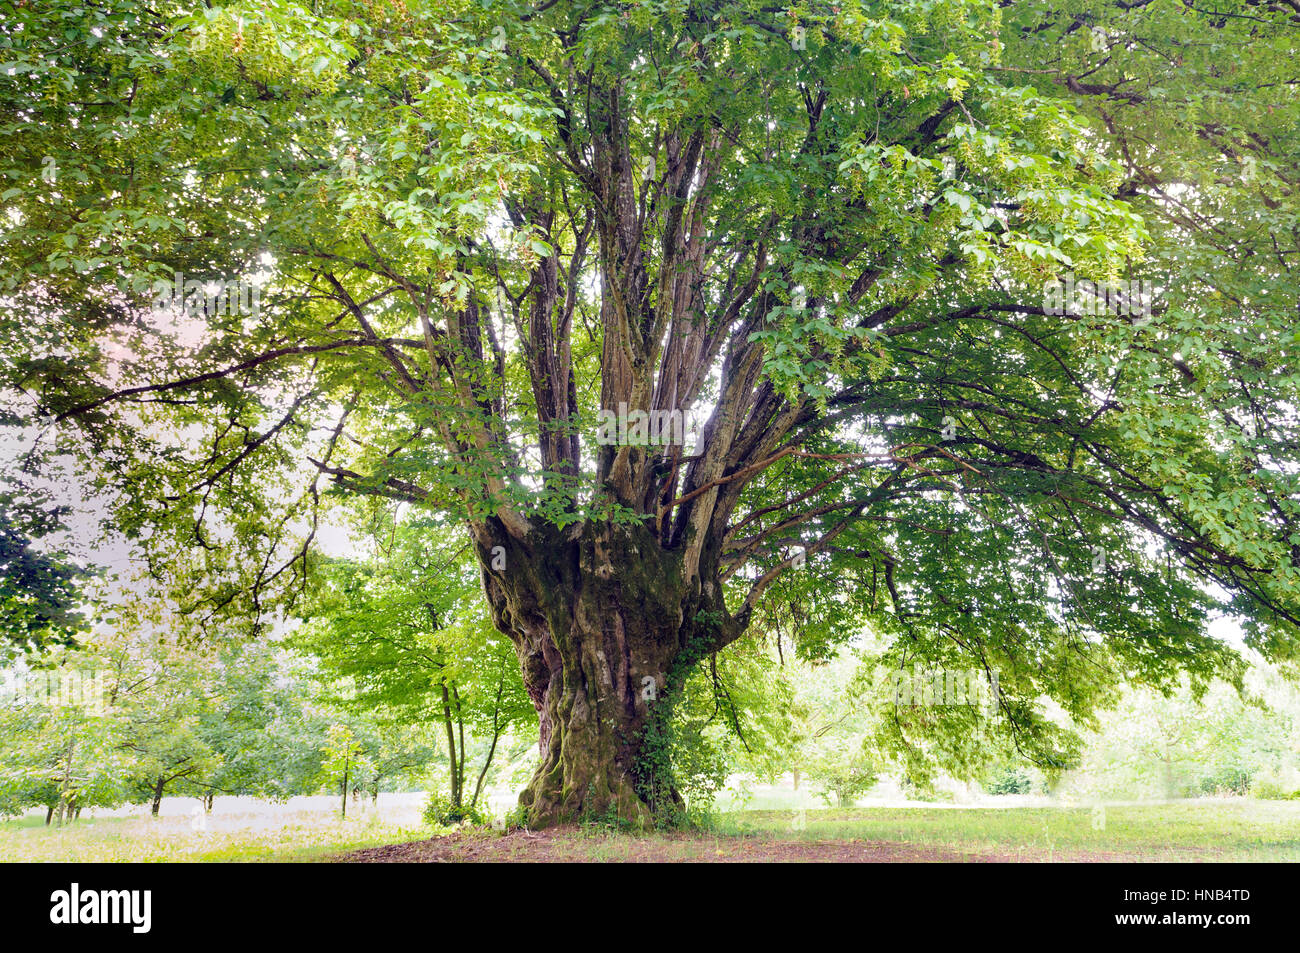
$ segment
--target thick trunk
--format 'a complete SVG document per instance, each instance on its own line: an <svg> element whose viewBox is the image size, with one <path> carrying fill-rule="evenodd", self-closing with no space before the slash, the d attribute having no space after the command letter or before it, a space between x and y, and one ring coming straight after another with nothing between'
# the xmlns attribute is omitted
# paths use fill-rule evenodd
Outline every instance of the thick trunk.
<svg viewBox="0 0 1300 953"><path fill-rule="evenodd" d="M667 692L705 651L710 638L708 620L722 618L685 579L679 555L661 548L653 533L636 525L582 524L543 540L534 532L527 546L509 545L504 569L492 570L490 557L483 560L485 584L496 624L514 640L525 683L540 718L540 766L520 800L531 827L613 815L640 826L651 823L657 810L675 799L661 753L653 750L654 723L666 715Z"/></svg>
<svg viewBox="0 0 1300 953"><path fill-rule="evenodd" d="M159 816L161 799L162 799L166 783L166 779L159 779L155 785L151 806L151 816Z"/></svg>

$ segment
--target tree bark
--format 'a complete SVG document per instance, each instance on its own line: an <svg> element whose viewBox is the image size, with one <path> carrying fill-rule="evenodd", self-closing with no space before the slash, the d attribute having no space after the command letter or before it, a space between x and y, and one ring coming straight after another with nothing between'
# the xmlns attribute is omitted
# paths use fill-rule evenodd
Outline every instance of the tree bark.
<svg viewBox="0 0 1300 953"><path fill-rule="evenodd" d="M541 764L520 798L529 826L538 827L612 815L642 827L670 802L681 805L669 778L663 777L663 759L645 748L648 728L666 716L675 682L718 641L716 626L726 615L721 603L688 583L680 552L663 549L652 531L638 524L581 523L564 530L537 529L521 544L502 534L486 541L477 533L485 585L495 624L513 640L522 669L524 682L539 716ZM505 569L491 569L490 544L507 546Z"/></svg>
<svg viewBox="0 0 1300 953"><path fill-rule="evenodd" d="M154 792L151 804L151 816L158 817L160 810L160 805L166 783L166 779L159 778L154 786Z"/></svg>
<svg viewBox="0 0 1300 953"><path fill-rule="evenodd" d="M62 827L66 823L71 821L70 805L73 795L71 786L72 782L73 760L77 745L75 739L69 741L65 754L64 771L60 786L58 813L58 826Z"/></svg>
<svg viewBox="0 0 1300 953"><path fill-rule="evenodd" d="M455 728L452 717L450 695L447 682L444 677L441 682L443 721L447 739L452 801L454 808L460 808L462 800L462 790L455 732Z"/></svg>
<svg viewBox="0 0 1300 953"><path fill-rule="evenodd" d="M345 755L344 768L341 789L341 817L346 820L348 785L350 762L350 753Z"/></svg>

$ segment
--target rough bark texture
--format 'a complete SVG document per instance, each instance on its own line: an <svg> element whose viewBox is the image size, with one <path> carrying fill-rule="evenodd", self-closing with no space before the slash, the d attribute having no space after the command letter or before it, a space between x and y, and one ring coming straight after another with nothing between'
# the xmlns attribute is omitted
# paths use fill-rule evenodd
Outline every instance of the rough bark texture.
<svg viewBox="0 0 1300 953"><path fill-rule="evenodd" d="M611 814L633 823L649 823L652 811L637 787L645 788L639 757L644 729L655 705L664 701L670 671L697 653L705 632L699 611L708 608L684 578L680 555L662 549L651 532L638 526L584 523L564 531L535 531L525 543L509 542L505 569L483 571L495 624L515 643L527 689L539 715L541 764L521 799L531 825L540 826Z"/></svg>

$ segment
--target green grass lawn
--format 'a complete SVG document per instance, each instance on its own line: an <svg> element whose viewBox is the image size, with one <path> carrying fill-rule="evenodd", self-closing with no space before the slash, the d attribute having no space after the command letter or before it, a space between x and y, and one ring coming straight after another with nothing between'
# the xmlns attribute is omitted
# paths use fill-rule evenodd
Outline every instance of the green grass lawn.
<svg viewBox="0 0 1300 953"><path fill-rule="evenodd" d="M970 857L987 856L1013 860L1091 860L1300 861L1300 803L1244 800L1207 800L1160 804L1109 806L1101 817L1090 808L1020 807L1003 809L921 808L876 808L738 811L718 814L714 831L691 835L636 836L592 828L562 835L575 860L688 859L722 853L714 848L755 843L788 843L794 860L813 844L879 844L943 850ZM29 817L0 824L0 861L314 861L366 847L422 840L436 832L414 825L400 826L373 814L341 821L326 813L305 812L273 818L213 819L208 831L193 831L187 818L115 818L84 821L62 830L43 827L42 818ZM648 840L662 845L662 852L645 849Z"/></svg>
<svg viewBox="0 0 1300 953"><path fill-rule="evenodd" d="M719 815L718 833L822 841L848 840L897 842L976 853L989 852L1049 859L1056 854L1068 859L1077 854L1130 855L1149 860L1300 861L1300 803L1241 800L1188 801L1163 804L1110 806L1097 813L1092 808L1024 807L1006 809L886 808L792 811L749 811Z"/></svg>
<svg viewBox="0 0 1300 953"><path fill-rule="evenodd" d="M343 821L331 816L305 813L271 823L229 826L215 824L209 831L193 831L188 818L139 819L135 818L107 818L78 822L64 829L46 828L42 818L25 818L0 824L0 862L26 861L133 862L182 861L311 861L349 850L429 837L429 828L397 826L372 815Z"/></svg>

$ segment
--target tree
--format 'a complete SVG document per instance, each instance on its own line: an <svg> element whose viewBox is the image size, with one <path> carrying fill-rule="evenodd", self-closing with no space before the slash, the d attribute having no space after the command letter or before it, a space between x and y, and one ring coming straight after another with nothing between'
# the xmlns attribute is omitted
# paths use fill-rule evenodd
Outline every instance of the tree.
<svg viewBox="0 0 1300 953"><path fill-rule="evenodd" d="M313 703L315 685L301 665L279 643L269 642L237 642L207 662L213 694L210 704L200 708L199 734L221 761L209 777L198 784L208 811L216 794L247 795L282 800L292 795L314 791L320 772L320 743L335 712Z"/></svg>
<svg viewBox="0 0 1300 953"><path fill-rule="evenodd" d="M512 649L488 621L468 545L441 527L401 521L391 507L372 510L368 558L323 560L316 565L312 593L300 610L309 622L292 636L292 645L319 660L319 675L333 704L371 723L377 741L369 745L375 796L380 772L416 769L433 754L417 727L438 725L445 736L451 810L476 806L502 737L516 727L528 730L535 722L531 703L524 691ZM474 777L468 751L476 734L482 741L481 766Z"/></svg>
<svg viewBox="0 0 1300 953"><path fill-rule="evenodd" d="M82 599L81 586L91 574L83 567L59 553L40 548L42 539L61 530L68 508L51 504L48 495L19 480L0 476L0 653L7 656L22 652L38 652L50 646L75 644L74 636L85 624L79 610Z"/></svg>
<svg viewBox="0 0 1300 953"><path fill-rule="evenodd" d="M403 725L384 718L382 712L374 719L377 730L364 742L368 755L363 786L371 795L372 804L376 804L382 786L401 781L409 782L424 776L424 770L437 756L436 736L428 727Z"/></svg>
<svg viewBox="0 0 1300 953"><path fill-rule="evenodd" d="M129 799L134 803L148 801L152 816L157 816L167 790L182 787L200 791L221 765L221 758L203 729L217 703L214 684L219 664L205 651L171 641L167 636L127 627L101 648L115 676L109 699L123 725L121 748L128 754Z"/></svg>
<svg viewBox="0 0 1300 953"><path fill-rule="evenodd" d="M871 749L872 715L878 715L855 675L857 660L847 655L832 661L822 660L810 666L796 681L797 688L792 707L792 721L787 759L794 772L797 788L799 778L804 775L821 787L820 795L830 806L846 807L875 784L880 766Z"/></svg>
<svg viewBox="0 0 1300 953"><path fill-rule="evenodd" d="M1067 778L1072 790L1093 794L1124 797L1155 795L1167 799L1209 793L1248 794L1256 780L1284 774L1296 767L1297 704L1300 700L1294 686L1256 658L1246 678L1246 693L1240 694L1227 684L1215 683L1200 697L1186 691L1165 695L1148 690L1128 691L1118 707L1102 720L1101 729L1091 737L1080 771Z"/></svg>
<svg viewBox="0 0 1300 953"><path fill-rule="evenodd" d="M24 8L6 31L1 127L16 148L6 167L5 289L21 329L5 379L31 393L123 495L120 524L146 536L154 567L199 624L240 617L259 630L272 604L302 589L325 489L342 498L382 496L457 514L469 531L495 625L511 639L540 724L540 767L521 800L533 825L610 812L644 822L652 813L637 787L642 744L689 673L795 599L807 638L835 642L867 622L891 640L887 665L973 667L1001 677L994 732L1046 767L1064 765L1070 744L1041 710L1045 695L1081 724L1127 680L1162 685L1240 673L1237 653L1205 632L1215 584L1266 656L1292 656L1300 595L1294 333L1283 310L1181 301L1150 325L1127 294L1110 310L1053 303L1045 291L1067 271L1102 283L1132 276L1148 233L1124 195L1129 170L1066 101L1025 86L1018 62L1060 18L1055 4L952 0L807 2L784 11L740 0L648 0L620 5L567 2L234 4L196 12L115 0L52 21ZM202 283L267 278L258 307L233 309ZM1285 41L1285 14L1270 10L1257 33ZM1266 289L1289 267L1283 250L1255 281ZM897 730L959 732L927 714ZM1150 164L1157 183L1182 186L1182 170ZM1278 56L1245 43L1234 59Z"/></svg>
<svg viewBox="0 0 1300 953"><path fill-rule="evenodd" d="M347 725L335 724L330 726L321 752L325 755L322 765L322 770L327 779L339 786L341 798L340 807L342 818L346 818L347 801L350 779L354 778L356 773L364 770L367 763L364 748Z"/></svg>
<svg viewBox="0 0 1300 953"><path fill-rule="evenodd" d="M0 815L17 814L38 805L46 808L46 822L61 826L72 821L84 807L115 807L127 800L126 782L127 766L121 748L122 725L115 713L102 707L98 699L80 690L60 692L73 678L78 680L88 659L83 653L60 653L62 665L26 673L30 683L0 705L0 750L4 751L0 771ZM46 690L52 680L57 686L54 691Z"/></svg>
<svg viewBox="0 0 1300 953"><path fill-rule="evenodd" d="M209 809L216 793L253 795L278 799L315 791L321 774L320 749L330 722L340 712L308 702L309 679L274 642L185 645L159 634L146 623L147 612L121 611L113 621L116 631L81 635L84 642L73 649L53 648L27 658L27 667L3 672L16 689L0 697L0 746L4 768L0 773L0 813L15 813L38 804L46 807L49 821L66 822L86 807L115 807L124 802L147 802L156 816L168 791L200 795ZM421 751L420 745L402 745L400 730L374 737L378 769L386 778L400 771L400 760Z"/></svg>

